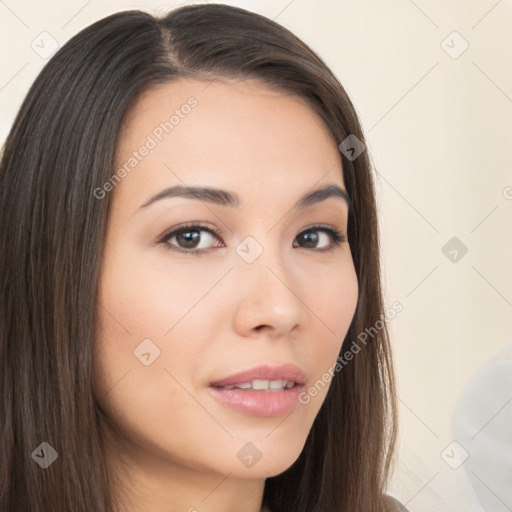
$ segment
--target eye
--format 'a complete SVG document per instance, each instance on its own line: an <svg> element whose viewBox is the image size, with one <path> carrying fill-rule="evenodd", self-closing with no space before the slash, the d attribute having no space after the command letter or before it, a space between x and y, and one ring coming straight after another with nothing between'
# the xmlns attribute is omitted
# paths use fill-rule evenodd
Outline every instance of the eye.
<svg viewBox="0 0 512 512"><path fill-rule="evenodd" d="M320 225L316 225L310 227L298 234L295 240L305 240L305 246L301 246L310 249L317 249L322 252L332 250L337 246L346 241L345 235L336 229L326 226ZM329 237L331 241L329 244Z"/></svg>
<svg viewBox="0 0 512 512"><path fill-rule="evenodd" d="M221 241L221 236L219 231L199 224L188 224L172 230L163 235L158 243L163 244L166 248L180 252L199 255L207 252L211 249L215 247L215 240ZM297 235L292 246L315 250L322 252L332 250L337 246L346 241L345 235L341 232L331 227L322 225L315 225L307 228ZM296 241L303 242L299 245L294 244ZM223 243L222 245L216 247L224 247Z"/></svg>
<svg viewBox="0 0 512 512"><path fill-rule="evenodd" d="M220 235L219 231L208 227L196 224L189 224L173 230L164 235L158 242L168 246L168 248L187 253L198 254L207 252L215 245L211 245L212 240L220 240ZM200 235L204 232L206 235Z"/></svg>

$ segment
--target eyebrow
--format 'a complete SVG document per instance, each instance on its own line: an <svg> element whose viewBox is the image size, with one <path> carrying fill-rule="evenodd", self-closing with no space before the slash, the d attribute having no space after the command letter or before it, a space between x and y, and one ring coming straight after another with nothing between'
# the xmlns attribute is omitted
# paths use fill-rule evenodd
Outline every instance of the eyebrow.
<svg viewBox="0 0 512 512"><path fill-rule="evenodd" d="M187 186L177 185L165 189L147 200L140 208L145 208L159 200L177 197L195 199L214 204L239 208L241 203L238 194L219 189L197 186ZM317 204L330 198L340 198L345 202L349 210L352 211L352 204L349 195L345 190L334 184L330 184L306 193L298 199L293 208L304 208L312 205Z"/></svg>

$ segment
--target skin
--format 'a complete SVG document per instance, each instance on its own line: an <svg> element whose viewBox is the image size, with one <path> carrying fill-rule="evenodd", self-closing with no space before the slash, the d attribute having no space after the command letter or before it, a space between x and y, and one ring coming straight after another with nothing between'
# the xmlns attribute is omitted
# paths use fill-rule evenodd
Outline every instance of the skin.
<svg viewBox="0 0 512 512"><path fill-rule="evenodd" d="M329 234L317 229L318 241L309 246L300 233L317 222L347 234L348 207L342 199L333 197L300 210L292 207L302 194L331 183L345 189L337 143L315 112L300 98L268 88L257 81L218 79L209 83L184 79L149 90L134 104L123 126L116 157L119 168L163 120L193 96L199 103L139 164L114 187L99 284L95 391L98 402L121 430L124 436L107 440L107 460L113 473L124 471L118 490L126 512L196 511L201 512L260 512L265 478L282 473L297 459L326 394L328 385L305 405L298 404L291 413L275 417L255 417L219 403L209 392L208 383L262 364L294 363L307 374L309 388L334 364L356 308L359 288L348 241L336 245ZM240 208L177 197L164 199L141 209L146 200L171 185L211 186L239 194ZM222 232L219 238L200 230L200 247L209 249L200 255L172 250L185 242L177 237L159 244L164 234L176 226L195 221ZM246 236L252 236L264 250L254 262L248 263L234 250ZM151 339L161 354L147 367L133 353L143 339ZM241 463L236 453L249 441L261 452L261 459L250 468ZM320 250L332 244L331 251Z"/></svg>

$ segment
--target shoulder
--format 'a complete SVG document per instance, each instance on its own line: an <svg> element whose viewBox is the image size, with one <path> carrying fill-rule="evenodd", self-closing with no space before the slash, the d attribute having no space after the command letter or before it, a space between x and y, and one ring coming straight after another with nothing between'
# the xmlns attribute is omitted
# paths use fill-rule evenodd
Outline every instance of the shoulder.
<svg viewBox="0 0 512 512"><path fill-rule="evenodd" d="M387 501L389 508L389 512L409 512L407 508L396 499L391 496L387 495Z"/></svg>

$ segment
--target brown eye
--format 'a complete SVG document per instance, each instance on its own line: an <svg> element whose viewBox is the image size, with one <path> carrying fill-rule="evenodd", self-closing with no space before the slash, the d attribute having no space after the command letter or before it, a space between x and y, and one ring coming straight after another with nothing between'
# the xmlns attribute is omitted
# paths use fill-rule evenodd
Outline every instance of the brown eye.
<svg viewBox="0 0 512 512"><path fill-rule="evenodd" d="M198 253L203 253L215 247L215 240L219 240L220 236L219 232L205 226L197 225L188 225L173 230L166 234L159 242L172 249L183 252Z"/></svg>
<svg viewBox="0 0 512 512"><path fill-rule="evenodd" d="M326 251L331 249L345 241L345 236L340 232L329 227L321 226L314 226L302 231L294 240L303 241L304 245L299 246L310 249L317 249L320 251ZM331 242L328 241L330 237Z"/></svg>

